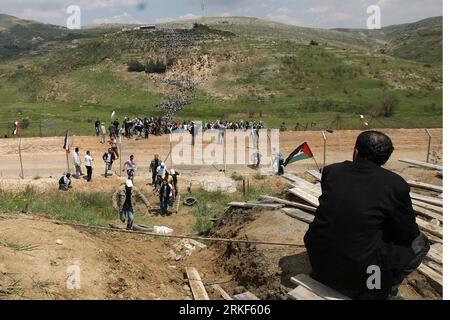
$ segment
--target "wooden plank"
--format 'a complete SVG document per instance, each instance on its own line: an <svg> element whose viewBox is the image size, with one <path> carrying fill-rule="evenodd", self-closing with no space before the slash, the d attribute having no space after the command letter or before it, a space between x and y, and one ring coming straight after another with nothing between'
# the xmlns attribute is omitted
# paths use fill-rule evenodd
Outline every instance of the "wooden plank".
<svg viewBox="0 0 450 320"><path fill-rule="evenodd" d="M292 182L293 182L294 187L304 189L318 197L319 197L322 192L320 184L314 184L307 181L291 174L285 174L283 177Z"/></svg>
<svg viewBox="0 0 450 320"><path fill-rule="evenodd" d="M299 209L301 209L312 212L315 212L317 209L314 207L298 203L289 201L287 200L274 197L265 195L261 196L260 199L264 201L268 201L282 204Z"/></svg>
<svg viewBox="0 0 450 320"><path fill-rule="evenodd" d="M437 289L442 290L443 282L442 276L438 272L434 270L422 263L417 270L432 282Z"/></svg>
<svg viewBox="0 0 450 320"><path fill-rule="evenodd" d="M321 182L322 176L323 175L319 172L315 170L308 170L307 173L313 177L318 181Z"/></svg>
<svg viewBox="0 0 450 320"><path fill-rule="evenodd" d="M204 286L200 276L198 272L195 268L191 267L186 267L186 272L189 282L194 298L194 300L209 300L209 297Z"/></svg>
<svg viewBox="0 0 450 320"><path fill-rule="evenodd" d="M220 285L216 284L215 283L212 287L221 295L224 300L233 300L233 298L229 295L228 294Z"/></svg>
<svg viewBox="0 0 450 320"><path fill-rule="evenodd" d="M431 245L430 249L426 257L426 259L442 265L443 261L442 258L443 252L442 245L440 244L434 244L432 245Z"/></svg>
<svg viewBox="0 0 450 320"><path fill-rule="evenodd" d="M282 204L272 204L262 203L242 202L231 202L227 205L231 207L232 207L248 209L259 208L267 209L276 210L283 208L285 206Z"/></svg>
<svg viewBox="0 0 450 320"><path fill-rule="evenodd" d="M413 211L419 215L420 215L429 219L435 219L441 222L442 224L443 218L442 214L437 213L420 207L415 205L413 205Z"/></svg>
<svg viewBox="0 0 450 320"><path fill-rule="evenodd" d="M414 205L433 211L442 214L443 212L443 208L441 207L435 206L431 204L426 203L421 201L412 199L413 206Z"/></svg>
<svg viewBox="0 0 450 320"><path fill-rule="evenodd" d="M287 215L295 219L299 220L308 224L311 224L314 220L314 215L313 215L301 210L292 208L284 208L280 210L285 213Z"/></svg>
<svg viewBox="0 0 450 320"><path fill-rule="evenodd" d="M417 218L416 221L420 228L425 231L441 239L443 239L443 232L442 227L434 225L421 219L422 218Z"/></svg>
<svg viewBox="0 0 450 320"><path fill-rule="evenodd" d="M320 296L327 300L351 300L350 298L327 286L319 282L304 274L301 274L291 278L291 282L297 285L302 286Z"/></svg>
<svg viewBox="0 0 450 320"><path fill-rule="evenodd" d="M291 298L295 300L309 300L307 301L314 300L326 300L326 299L316 294L303 286L299 285L297 288L289 292L288 295Z"/></svg>
<svg viewBox="0 0 450 320"><path fill-rule="evenodd" d="M252 293L250 292L245 292L245 293L234 295L234 298L237 300L261 300Z"/></svg>
<svg viewBox="0 0 450 320"><path fill-rule="evenodd" d="M412 187L418 188L422 189L429 190L437 192L443 192L443 188L442 186L438 186L426 183L419 182L411 180L410 180L408 181L407 181L411 188Z"/></svg>
<svg viewBox="0 0 450 320"><path fill-rule="evenodd" d="M418 194L414 193L410 193L411 200L412 199L417 200L434 205L442 207L443 205L443 199L440 199L436 197L431 197Z"/></svg>
<svg viewBox="0 0 450 320"><path fill-rule="evenodd" d="M401 162L416 166L428 169L443 171L443 166L432 164L420 161L408 159L399 159L399 162Z"/></svg>
<svg viewBox="0 0 450 320"><path fill-rule="evenodd" d="M443 269L442 264L439 264L435 262L429 260L425 260L423 263L430 268L437 272L441 275L443 274Z"/></svg>
<svg viewBox="0 0 450 320"><path fill-rule="evenodd" d="M292 188L294 189L289 189L289 192L294 195L305 201L310 204L314 206L314 207L318 207L319 206L319 202L317 197L301 189L297 188Z"/></svg>
<svg viewBox="0 0 450 320"><path fill-rule="evenodd" d="M443 244L443 239L435 236L422 229L421 231L425 234L430 241L435 244Z"/></svg>

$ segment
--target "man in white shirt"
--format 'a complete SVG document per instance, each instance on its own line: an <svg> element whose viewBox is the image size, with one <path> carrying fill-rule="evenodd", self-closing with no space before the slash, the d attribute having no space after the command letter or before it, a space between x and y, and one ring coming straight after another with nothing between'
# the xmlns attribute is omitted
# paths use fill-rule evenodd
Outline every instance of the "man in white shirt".
<svg viewBox="0 0 450 320"><path fill-rule="evenodd" d="M136 170L136 164L134 161L134 155L131 155L129 159L124 163L124 167L123 171L125 171L126 170L128 177L129 180L133 181L135 172Z"/></svg>
<svg viewBox="0 0 450 320"><path fill-rule="evenodd" d="M104 144L106 143L106 132L105 123L102 123L101 126L101 143Z"/></svg>
<svg viewBox="0 0 450 320"><path fill-rule="evenodd" d="M91 151L87 151L85 157L85 164L87 171L87 179L86 179L89 183L92 179L92 164L94 159L91 157L90 152Z"/></svg>
<svg viewBox="0 0 450 320"><path fill-rule="evenodd" d="M83 175L81 168L81 159L79 153L79 148L75 148L75 151L73 155L73 162L75 169L75 178L78 179L79 179L80 176L84 176Z"/></svg>

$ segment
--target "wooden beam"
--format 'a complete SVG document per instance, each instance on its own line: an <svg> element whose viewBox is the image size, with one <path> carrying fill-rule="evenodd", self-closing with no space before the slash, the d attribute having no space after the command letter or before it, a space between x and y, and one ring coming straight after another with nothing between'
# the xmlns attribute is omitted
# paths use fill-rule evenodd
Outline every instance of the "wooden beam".
<svg viewBox="0 0 450 320"><path fill-rule="evenodd" d="M443 208L438 206L435 206L431 204L423 202L418 200L412 199L413 206L414 205L433 211L442 214L443 212Z"/></svg>
<svg viewBox="0 0 450 320"><path fill-rule="evenodd" d="M231 202L227 205L231 207L232 207L248 209L259 208L271 210L277 210L282 208L285 206L282 204L272 204L262 203L242 202Z"/></svg>
<svg viewBox="0 0 450 320"><path fill-rule="evenodd" d="M289 201L287 200L274 197L265 195L264 195L260 197L260 200L264 201L268 201L282 204L299 209L302 209L307 211L314 212L316 211L316 208L314 207L298 203Z"/></svg>
<svg viewBox="0 0 450 320"><path fill-rule="evenodd" d="M419 226L422 230L426 231L431 234L440 238L441 239L443 239L443 232L442 227L434 225L421 219L422 218L417 218L416 221Z"/></svg>
<svg viewBox="0 0 450 320"><path fill-rule="evenodd" d="M417 200L430 204L438 206L443 207L443 199L440 199L436 197L431 197L418 194L414 193L410 193L411 200L412 199Z"/></svg>
<svg viewBox="0 0 450 320"><path fill-rule="evenodd" d="M224 300L233 300L233 298L229 295L228 294L220 285L216 284L215 283L212 287L221 295Z"/></svg>
<svg viewBox="0 0 450 320"><path fill-rule="evenodd" d="M295 300L305 300L309 301L316 300L326 300L326 299L320 296L304 287L300 285L297 288L289 292L288 295L291 298Z"/></svg>
<svg viewBox="0 0 450 320"><path fill-rule="evenodd" d="M410 180L408 181L407 181L411 188L412 187L418 188L422 189L429 190L437 192L443 192L443 187L425 183Z"/></svg>
<svg viewBox="0 0 450 320"><path fill-rule="evenodd" d="M285 174L283 177L288 180L292 182L294 187L304 189L318 197L319 197L322 192L320 184L314 184L307 181L294 175L290 174Z"/></svg>
<svg viewBox="0 0 450 320"><path fill-rule="evenodd" d="M291 282L297 285L302 286L318 295L327 300L351 300L350 298L327 286L319 282L304 274L301 274L291 278Z"/></svg>
<svg viewBox="0 0 450 320"><path fill-rule="evenodd" d="M443 282L442 276L438 272L434 270L422 263L417 270L433 283L437 289L442 290Z"/></svg>
<svg viewBox="0 0 450 320"><path fill-rule="evenodd" d="M314 215L307 213L304 211L298 209L290 208L284 208L280 210L285 213L287 215L295 219L299 220L308 224L311 224L314 220Z"/></svg>
<svg viewBox="0 0 450 320"><path fill-rule="evenodd" d="M443 263L442 257L443 253L442 245L440 244L434 244L432 245L431 245L430 249L426 257L426 259L442 265Z"/></svg>
<svg viewBox="0 0 450 320"><path fill-rule="evenodd" d="M318 207L319 205L318 197L315 196L301 189L297 188L294 188L289 190L290 193L296 196L310 204L314 206L314 207Z"/></svg>
<svg viewBox="0 0 450 320"><path fill-rule="evenodd" d="M250 300L261 300L252 293L250 292L245 292L245 293L234 295L234 298L237 300L245 300L243 301Z"/></svg>
<svg viewBox="0 0 450 320"><path fill-rule="evenodd" d="M437 213L420 207L415 205L413 205L413 211L419 215L420 215L429 219L435 219L441 222L442 224L443 218L442 214Z"/></svg>
<svg viewBox="0 0 450 320"><path fill-rule="evenodd" d="M322 176L322 174L315 170L308 170L307 173L313 177L318 181L321 182Z"/></svg>
<svg viewBox="0 0 450 320"><path fill-rule="evenodd" d="M399 159L399 162L407 163L408 164L423 168L441 171L443 171L443 166L437 165L432 164L420 161L408 159Z"/></svg>
<svg viewBox="0 0 450 320"><path fill-rule="evenodd" d="M186 267L186 272L189 282L194 298L194 300L209 300L209 297L204 286L200 276L198 272L195 268L191 267Z"/></svg>
<svg viewBox="0 0 450 320"><path fill-rule="evenodd" d="M442 264L439 264L429 260L425 260L423 263L430 268L434 270L440 274L441 276L443 273L443 268Z"/></svg>

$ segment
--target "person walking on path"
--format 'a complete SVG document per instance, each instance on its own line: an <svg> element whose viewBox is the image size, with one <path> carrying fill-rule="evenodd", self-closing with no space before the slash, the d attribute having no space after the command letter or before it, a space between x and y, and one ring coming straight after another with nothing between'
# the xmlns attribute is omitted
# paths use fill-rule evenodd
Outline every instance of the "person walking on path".
<svg viewBox="0 0 450 320"><path fill-rule="evenodd" d="M90 153L89 149L86 153L85 158L85 165L87 172L87 179L86 179L89 183L92 179L92 170L93 172L92 165L94 160Z"/></svg>
<svg viewBox="0 0 450 320"><path fill-rule="evenodd" d="M107 178L108 174L109 171L111 170L113 163L116 159L115 155L111 148L110 148L102 157L105 163L105 178Z"/></svg>
<svg viewBox="0 0 450 320"><path fill-rule="evenodd" d="M127 220L127 230L133 230L134 216L134 210L136 207L136 201L138 197L142 201L150 211L150 203L144 195L140 191L137 187L134 186L132 180L127 180L125 184L120 187L114 194L112 198L113 209L119 211L119 218L123 223Z"/></svg>
<svg viewBox="0 0 450 320"><path fill-rule="evenodd" d="M123 171L125 171L126 170L128 177L129 180L133 180L136 169L136 164L134 161L134 155L131 155L129 159L124 163L124 167Z"/></svg>
<svg viewBox="0 0 450 320"><path fill-rule="evenodd" d="M101 141L99 141L103 144L107 143L106 142L106 130L105 125L103 122L101 125Z"/></svg>
<svg viewBox="0 0 450 320"><path fill-rule="evenodd" d="M157 180L157 170L158 168L161 164L161 160L159 159L159 155L156 154L151 162L149 167L149 171L152 175L152 185L155 189L156 186Z"/></svg>
<svg viewBox="0 0 450 320"><path fill-rule="evenodd" d="M99 119L97 117L97 120L95 122L95 128L96 136L98 137L100 133L100 125L101 123Z"/></svg>
<svg viewBox="0 0 450 320"><path fill-rule="evenodd" d="M160 204L161 216L167 216L169 213L168 208L171 204L170 198L172 193L172 188L167 179L163 179L162 182L159 192L160 200Z"/></svg>
<svg viewBox="0 0 450 320"><path fill-rule="evenodd" d="M79 179L80 176L84 176L83 175L81 168L81 164L82 165L80 156L79 151L79 147L75 148L75 151L73 155L73 162L75 169L75 178L78 179Z"/></svg>

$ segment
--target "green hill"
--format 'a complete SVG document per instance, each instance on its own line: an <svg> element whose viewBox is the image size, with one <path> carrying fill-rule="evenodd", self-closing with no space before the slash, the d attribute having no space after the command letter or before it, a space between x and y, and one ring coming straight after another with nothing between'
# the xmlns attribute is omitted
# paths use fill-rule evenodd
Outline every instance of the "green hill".
<svg viewBox="0 0 450 320"><path fill-rule="evenodd" d="M31 124L24 134L39 134L41 121L48 122L46 134L60 134L69 128L76 134L91 133L93 121L98 117L107 121L113 110L120 116L152 116L161 114L162 110L153 107L178 91L170 82L175 77L189 78L198 85L189 103L177 116L178 120L196 119L206 121L224 118L237 120L250 118L261 119L274 128L285 122L289 127L298 122L310 129L335 128L360 128L359 114L365 114L371 126L382 127L442 127L442 63L437 55L432 64L383 54L378 51L410 31L410 42L419 35L425 36L422 31L412 31L406 26L398 26L376 31L359 30L317 30L305 28L303 37L291 38L299 28L254 19L242 18L208 18L208 28L189 29L193 22L179 22L162 25L181 29L144 33L139 31L119 32L104 32L98 27L78 33L86 39L75 43L56 40L53 49L36 56L25 55L0 63L0 122L10 123L17 119L25 119ZM127 62L137 60L143 64L152 59L170 61L167 72L161 75L127 72ZM421 22L415 25L415 30L429 29L431 23ZM319 42L319 46L309 45L311 39ZM365 41L373 45L364 46ZM7 126L0 123L1 129Z"/></svg>

